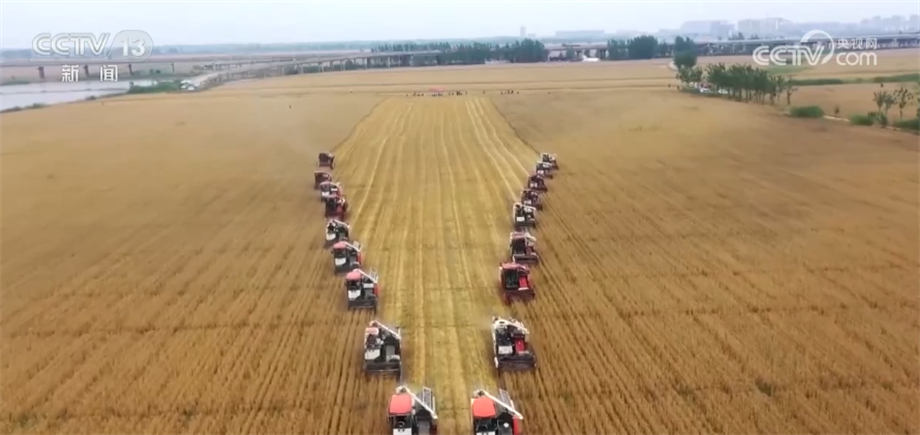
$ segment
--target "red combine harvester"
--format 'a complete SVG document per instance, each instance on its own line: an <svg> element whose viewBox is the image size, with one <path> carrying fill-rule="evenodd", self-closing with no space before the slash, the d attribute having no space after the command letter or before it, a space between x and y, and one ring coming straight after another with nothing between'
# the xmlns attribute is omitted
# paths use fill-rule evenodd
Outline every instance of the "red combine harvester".
<svg viewBox="0 0 920 435"><path fill-rule="evenodd" d="M376 312L379 295L378 273L374 271L366 272L360 269L356 269L345 275L345 285L347 296L347 309L371 309Z"/></svg>
<svg viewBox="0 0 920 435"><path fill-rule="evenodd" d="M553 168L552 164L546 162L538 161L535 165L534 173L540 175L544 176L546 178L551 179L554 177L553 172Z"/></svg>
<svg viewBox="0 0 920 435"><path fill-rule="evenodd" d="M323 199L325 213L325 217L330 218L336 218L343 221L347 218L348 203L347 200L344 196L338 196L336 197L331 197Z"/></svg>
<svg viewBox="0 0 920 435"><path fill-rule="evenodd" d="M543 199L539 191L528 189L523 189L521 192L520 203L526 206L530 206L535 208L538 210L543 210Z"/></svg>
<svg viewBox="0 0 920 435"><path fill-rule="evenodd" d="M436 413L436 402L431 389L424 386L418 396L405 386L399 386L390 399L388 410L388 421L393 435L436 435L438 431L438 417Z"/></svg>
<svg viewBox="0 0 920 435"><path fill-rule="evenodd" d="M319 153L318 160L318 167L329 167L330 169L334 169L334 164L335 158L334 154L326 152Z"/></svg>
<svg viewBox="0 0 920 435"><path fill-rule="evenodd" d="M320 194L320 199L324 200L328 198L332 198L343 195L343 190L341 185L342 184L330 181L326 181L320 183L318 187Z"/></svg>
<svg viewBox="0 0 920 435"><path fill-rule="evenodd" d="M527 188L533 190L543 192L547 192L548 188L545 183L545 177L538 174L532 174L528 176L527 184Z"/></svg>
<svg viewBox="0 0 920 435"><path fill-rule="evenodd" d="M390 327L374 319L367 326L364 333L364 354L363 363L365 374L384 373L396 373L398 378L401 378L402 367L401 362L401 336L399 327Z"/></svg>
<svg viewBox="0 0 920 435"><path fill-rule="evenodd" d="M534 207L524 205L521 203L514 203L512 208L513 220L513 224L516 230L520 230L529 227L536 227L536 208Z"/></svg>
<svg viewBox="0 0 920 435"><path fill-rule="evenodd" d="M529 370L536 369L537 365L536 357L528 340L529 332L522 323L515 319L505 319L493 316L492 333L495 368L500 372L504 370Z"/></svg>
<svg viewBox="0 0 920 435"><path fill-rule="evenodd" d="M540 260L535 248L536 238L527 232L516 231L511 233L509 239L509 246L511 261L515 263L524 264L537 264Z"/></svg>
<svg viewBox="0 0 920 435"><path fill-rule="evenodd" d="M559 168L555 154L545 153L541 153L541 157L540 158L542 162L548 163L552 165L552 169L559 169Z"/></svg>
<svg viewBox="0 0 920 435"><path fill-rule="evenodd" d="M509 304L513 299L518 299L527 300L535 298L535 291L530 280L530 270L528 266L517 263L511 262L509 263L502 263L500 267L500 286L504 301Z"/></svg>
<svg viewBox="0 0 920 435"><path fill-rule="evenodd" d="M484 390L475 391L471 399L471 412L472 434L477 435L521 435L523 416L514 407L513 401L507 391L499 389L499 397L493 396Z"/></svg>
<svg viewBox="0 0 920 435"><path fill-rule="evenodd" d="M327 222L325 229L325 242L324 246L328 247L340 242L344 242L349 240L350 232L350 226L346 223L336 219L332 219Z"/></svg>
<svg viewBox="0 0 920 435"><path fill-rule="evenodd" d="M363 262L362 247L360 242L355 241L353 242L341 241L336 243L332 246L331 253L333 258L334 268L334 272L337 274L348 272L360 268Z"/></svg>
<svg viewBox="0 0 920 435"><path fill-rule="evenodd" d="M314 171L314 190L319 189L319 186L324 182L332 182L332 175L327 172L323 171Z"/></svg>

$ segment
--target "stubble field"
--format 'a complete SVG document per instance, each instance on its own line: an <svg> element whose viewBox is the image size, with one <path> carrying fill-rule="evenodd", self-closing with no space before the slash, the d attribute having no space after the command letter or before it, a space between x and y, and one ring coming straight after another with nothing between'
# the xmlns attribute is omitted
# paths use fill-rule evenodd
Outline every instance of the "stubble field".
<svg viewBox="0 0 920 435"><path fill-rule="evenodd" d="M408 382L431 386L438 396L444 434L468 432L468 395L476 387L506 385L522 409L527 433L795 432L914 433L920 431L918 349L918 146L914 136L823 121L790 120L764 108L621 84L610 92L568 92L565 81L548 91L438 98L372 95L437 85L464 90L484 76L474 70L390 71L362 91L332 94L359 85L358 74L329 75L247 83L202 94L120 99L5 115L0 120L2 144L2 412L3 433L386 433L384 407L396 380L364 377L360 371L360 333L371 314L348 311L322 242L322 209L310 187L316 152L337 146L337 174L351 202L355 237L367 246L367 263L382 275L382 319L404 327ZM562 169L552 181L536 235L544 262L535 270L538 299L529 305L502 306L496 294L496 265L506 254L510 202L540 149L558 153ZM530 327L541 364L537 372L497 377L491 369L487 327L490 314L514 315ZM489 69L496 85L561 81L566 67ZM568 74L616 82L621 70L573 66ZM46 129L48 119L68 120L60 128ZM647 75L662 66L645 65Z"/></svg>

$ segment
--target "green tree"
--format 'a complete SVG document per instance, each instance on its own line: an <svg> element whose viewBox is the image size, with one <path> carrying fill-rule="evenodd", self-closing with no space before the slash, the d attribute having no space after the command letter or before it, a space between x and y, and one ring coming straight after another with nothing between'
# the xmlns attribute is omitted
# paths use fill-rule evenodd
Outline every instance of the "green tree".
<svg viewBox="0 0 920 435"><path fill-rule="evenodd" d="M903 111L906 106L914 97L913 93L904 87L901 87L894 92L897 103L899 110L899 119L903 120L904 116Z"/></svg>
<svg viewBox="0 0 920 435"><path fill-rule="evenodd" d="M630 39L627 43L627 51L629 59L650 59L654 58L657 51L658 41L654 36L648 35L644 35Z"/></svg>

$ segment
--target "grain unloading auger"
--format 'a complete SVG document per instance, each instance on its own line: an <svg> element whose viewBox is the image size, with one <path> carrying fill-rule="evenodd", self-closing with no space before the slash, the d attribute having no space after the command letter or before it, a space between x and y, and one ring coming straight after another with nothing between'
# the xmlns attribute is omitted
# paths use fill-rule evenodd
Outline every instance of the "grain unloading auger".
<svg viewBox="0 0 920 435"><path fill-rule="evenodd" d="M423 387L417 395L406 386L399 386L391 397L388 408L388 420L392 435L434 435L438 433L438 417L436 411L436 400L431 388Z"/></svg>
<svg viewBox="0 0 920 435"><path fill-rule="evenodd" d="M364 330L364 349L363 366L366 374L376 374L380 373L395 374L399 380L402 376L401 345L401 332L399 327L390 327L377 320L372 320Z"/></svg>
<svg viewBox="0 0 920 435"><path fill-rule="evenodd" d="M523 415L515 409L513 400L508 392L503 389L498 389L498 398L481 389L474 392L470 402L472 435L520 435L522 430Z"/></svg>

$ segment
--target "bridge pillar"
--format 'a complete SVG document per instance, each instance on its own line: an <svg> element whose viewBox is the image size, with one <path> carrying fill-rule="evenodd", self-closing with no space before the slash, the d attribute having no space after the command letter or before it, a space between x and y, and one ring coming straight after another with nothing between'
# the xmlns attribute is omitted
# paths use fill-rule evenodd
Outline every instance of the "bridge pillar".
<svg viewBox="0 0 920 435"><path fill-rule="evenodd" d="M298 65L298 72L299 74L303 74L304 70L304 66L302 63Z"/></svg>
<svg viewBox="0 0 920 435"><path fill-rule="evenodd" d="M89 69L89 65L83 65L83 68L86 76L89 77L90 74Z"/></svg>
<svg viewBox="0 0 920 435"><path fill-rule="evenodd" d="M133 66L132 64L128 64L129 77L130 76L134 76ZM173 63L173 73L175 73L175 68Z"/></svg>
<svg viewBox="0 0 920 435"><path fill-rule="evenodd" d="M391 64L391 57L387 56L389 57L386 57L386 67L389 68L390 68Z"/></svg>
<svg viewBox="0 0 920 435"><path fill-rule="evenodd" d="M40 66L36 69L38 69L39 77L42 80L46 79L44 66Z"/></svg>
<svg viewBox="0 0 920 435"><path fill-rule="evenodd" d="M173 75L175 75L176 71L176 68L175 63L171 63L171 70ZM131 67L129 63L129 71Z"/></svg>

